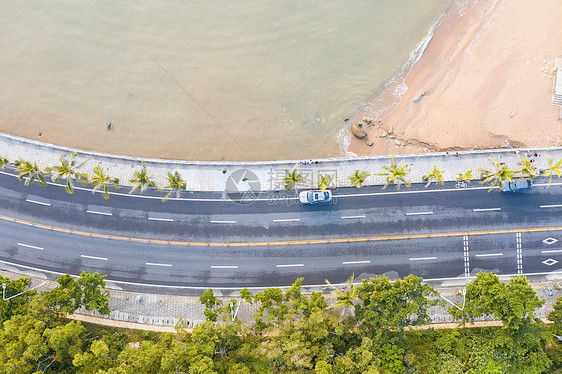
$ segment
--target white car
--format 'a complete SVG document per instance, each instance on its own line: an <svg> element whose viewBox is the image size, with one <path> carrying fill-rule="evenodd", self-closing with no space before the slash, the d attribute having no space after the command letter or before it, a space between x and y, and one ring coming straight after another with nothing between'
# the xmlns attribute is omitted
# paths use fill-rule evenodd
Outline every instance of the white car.
<svg viewBox="0 0 562 374"><path fill-rule="evenodd" d="M299 197L300 202L304 204L329 203L332 199L332 192L329 190L319 191L321 190L311 190L305 191L300 192Z"/></svg>
<svg viewBox="0 0 562 374"><path fill-rule="evenodd" d="M528 179L521 179L523 180L515 181L504 181L502 184L502 191L505 192L512 192L531 189L533 187L533 183L532 180Z"/></svg>

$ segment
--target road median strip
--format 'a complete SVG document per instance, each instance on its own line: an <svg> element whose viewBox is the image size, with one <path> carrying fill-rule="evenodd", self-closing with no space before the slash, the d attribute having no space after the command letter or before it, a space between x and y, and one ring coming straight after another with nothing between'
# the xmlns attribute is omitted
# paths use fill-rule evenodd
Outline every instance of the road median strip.
<svg viewBox="0 0 562 374"><path fill-rule="evenodd" d="M175 246L186 246L227 247L255 247L284 246L326 244L348 243L399 240L437 238L448 237L475 236L507 234L528 233L554 231L562 231L562 226L546 227L537 227L513 229L503 229L482 231L437 233L385 236L358 237L350 238L310 239L290 240L286 241L256 242L200 242L178 241L168 241L159 239L155 239L128 237L75 230L41 224L3 215L0 215L0 220L59 232L69 234L110 240L129 241L147 244L172 245Z"/></svg>

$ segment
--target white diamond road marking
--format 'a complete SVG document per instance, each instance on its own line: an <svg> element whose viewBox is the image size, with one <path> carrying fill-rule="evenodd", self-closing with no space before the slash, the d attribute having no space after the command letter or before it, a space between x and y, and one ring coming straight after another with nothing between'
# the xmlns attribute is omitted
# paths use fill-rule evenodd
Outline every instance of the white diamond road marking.
<svg viewBox="0 0 562 374"><path fill-rule="evenodd" d="M542 242L546 244L551 245L557 242L558 242L558 240L554 238L550 237L548 238L543 240Z"/></svg>
<svg viewBox="0 0 562 374"><path fill-rule="evenodd" d="M542 262L542 263L546 265L551 266L557 263L558 263L558 261L550 258L546 260Z"/></svg>

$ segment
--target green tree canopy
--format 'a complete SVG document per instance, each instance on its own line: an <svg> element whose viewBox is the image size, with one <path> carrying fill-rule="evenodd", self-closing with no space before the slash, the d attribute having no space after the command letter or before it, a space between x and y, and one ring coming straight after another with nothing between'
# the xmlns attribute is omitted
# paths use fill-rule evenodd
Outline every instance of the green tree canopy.
<svg viewBox="0 0 562 374"><path fill-rule="evenodd" d="M532 322L534 319L534 310L540 307L544 304L544 300L540 300L538 296L524 276L511 278L507 284L500 281L496 274L480 272L476 277L466 288L466 303L464 309L450 308L449 313L465 322L472 322L476 318L486 315L493 315L504 323L506 328L517 329L524 323Z"/></svg>
<svg viewBox="0 0 562 374"><path fill-rule="evenodd" d="M362 280L362 284L359 288L358 296L361 301L356 308L356 317L361 328L365 331L373 332L380 329L393 330L403 330L406 326L428 324L431 320L428 313L430 307L439 304L438 300L434 298L438 293L430 286L422 283L422 278L410 275L402 279L392 281L385 276L366 279Z"/></svg>

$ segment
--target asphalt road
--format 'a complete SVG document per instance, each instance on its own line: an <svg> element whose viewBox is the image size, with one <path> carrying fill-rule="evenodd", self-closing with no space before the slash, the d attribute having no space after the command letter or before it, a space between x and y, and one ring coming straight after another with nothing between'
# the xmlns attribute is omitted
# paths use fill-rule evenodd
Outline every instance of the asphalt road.
<svg viewBox="0 0 562 374"><path fill-rule="evenodd" d="M492 271L499 274L530 274L560 271L562 256L562 185L553 183L548 189L540 179L529 193L503 193L497 190L491 192L474 181L466 188L455 188L454 182L426 189L421 184L397 191L393 186L384 191L379 187L337 189L332 204L309 206L298 203L295 192L262 193L252 202L233 201L238 195L218 193L184 193L163 203L159 191L149 191L142 195L129 195L127 189L117 190L107 201L87 188L77 188L72 196L55 184L26 186L15 178L11 170L0 171L0 260L7 264L16 264L55 272L77 274L84 270L108 274L108 279L121 282L125 289L140 284L151 284L179 288L225 288L285 286L302 276L306 285L323 284L326 278L333 283L343 282L353 272L357 278L385 274L393 278L414 274L429 279L455 279L473 275L480 271Z"/></svg>

